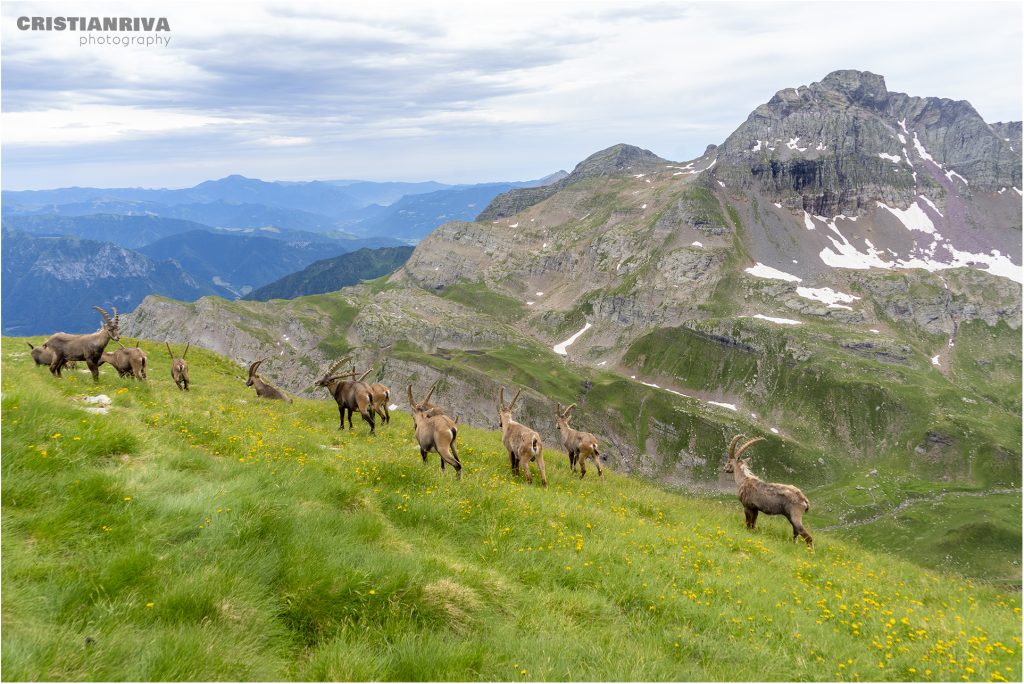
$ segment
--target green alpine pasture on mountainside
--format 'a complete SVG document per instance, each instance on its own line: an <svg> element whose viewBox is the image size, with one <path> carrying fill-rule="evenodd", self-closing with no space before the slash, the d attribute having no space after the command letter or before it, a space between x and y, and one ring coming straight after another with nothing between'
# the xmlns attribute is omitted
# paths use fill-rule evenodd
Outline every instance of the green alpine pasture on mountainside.
<svg viewBox="0 0 1024 684"><path fill-rule="evenodd" d="M228 360L193 346L189 356L193 386L188 395L174 388L161 344L144 342L150 361L148 383L119 379L105 365L98 384L77 371L60 380L33 366L23 339L3 339L2 671L6 680L835 680L996 681L1021 679L1021 595L957 576L937 574L815 529L824 496L818 492L806 519L817 548L792 543L786 521L763 517L757 532L746 531L738 502L685 497L615 473L580 481L569 472L566 455L548 448L548 489L512 477L497 433L460 424L458 444L466 475L459 483L434 455L422 465L408 415L400 412L372 438L363 425L341 432L333 400L297 400L291 405L258 399L239 382L243 371ZM81 398L103 392L113 400L107 415L87 413ZM892 526L894 542L906 531Z"/></svg>

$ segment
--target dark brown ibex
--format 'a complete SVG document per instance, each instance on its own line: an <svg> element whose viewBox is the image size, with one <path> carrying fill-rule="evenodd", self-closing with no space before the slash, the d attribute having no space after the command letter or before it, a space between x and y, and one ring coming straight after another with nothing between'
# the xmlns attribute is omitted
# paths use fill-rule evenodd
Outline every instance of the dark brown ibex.
<svg viewBox="0 0 1024 684"><path fill-rule="evenodd" d="M411 384L408 388L408 396L414 422L415 435L419 446L423 463L427 464L427 456L430 451L436 451L441 459L441 469L444 470L446 463L455 467L457 479L461 479L462 466L455 447L455 441L457 437L457 422L446 415L437 412L437 408L429 404L429 399L437 383L434 384L422 402L418 403L414 401Z"/></svg>
<svg viewBox="0 0 1024 684"><path fill-rule="evenodd" d="M246 382L246 386L251 386L255 388L258 397L284 401L292 404L292 399L280 390L265 382L256 372L259 366L268 359L264 358L250 364L248 372L248 378Z"/></svg>
<svg viewBox="0 0 1024 684"><path fill-rule="evenodd" d="M588 432L577 431L569 426L569 415L575 404L569 406L562 410L561 405L556 403L556 426L560 433L569 458L571 469L574 473L578 462L580 469L580 478L586 477L586 459L592 459L597 467L599 477L603 478L603 472L597 438L592 434Z"/></svg>
<svg viewBox="0 0 1024 684"><path fill-rule="evenodd" d="M98 382L101 357L106 346L110 340L119 341L119 315L115 306L113 321L99 306L93 306L103 317L104 323L99 330L91 334L77 335L60 332L51 335L43 345L52 351L53 356L50 366L51 373L60 378L62 367L69 361L84 360L93 376L94 381Z"/></svg>
<svg viewBox="0 0 1024 684"><path fill-rule="evenodd" d="M164 341L171 361L171 376L177 386L180 390L188 391L189 385L188 364L186 360L187 353L191 342L187 343L184 351L181 357L175 357L168 343Z"/></svg>
<svg viewBox="0 0 1024 684"><path fill-rule="evenodd" d="M146 380L147 358L145 352L139 347L126 347L119 342L121 348L112 352L103 352L100 363L107 363L116 369L120 377L130 376L137 380Z"/></svg>
<svg viewBox="0 0 1024 684"><path fill-rule="evenodd" d="M336 370L350 358L350 357L333 364L321 378L315 382L316 386L325 388L330 392L337 402L340 416L339 429L344 429L345 418L347 413L350 430L352 426L352 415L356 410L370 426L370 434L375 434L375 420L372 408L372 394L368 385L364 382L353 379L346 379L352 374L333 375Z"/></svg>
<svg viewBox="0 0 1024 684"><path fill-rule="evenodd" d="M802 524L802 515L809 510L809 501L800 489L792 485L764 482L749 470L749 459L740 460L740 456L752 445L765 439L759 437L748 441L737 449L737 444L743 439L743 435L736 435L730 443L727 462L723 472L733 473L738 488L737 495L744 508L747 528L754 529L759 511L769 515L784 515L789 521L793 529L793 540L800 536L805 539L807 546L813 548L813 539Z"/></svg>
<svg viewBox="0 0 1024 684"><path fill-rule="evenodd" d="M532 484L532 477L529 467L529 462L536 460L543 486L548 486L543 457L543 446L540 436L532 429L513 420L512 411L521 393L521 388L508 406L504 402L504 387L500 389L498 408L499 424L502 430L502 442L509 454L512 472L516 474L521 470L528 484Z"/></svg>

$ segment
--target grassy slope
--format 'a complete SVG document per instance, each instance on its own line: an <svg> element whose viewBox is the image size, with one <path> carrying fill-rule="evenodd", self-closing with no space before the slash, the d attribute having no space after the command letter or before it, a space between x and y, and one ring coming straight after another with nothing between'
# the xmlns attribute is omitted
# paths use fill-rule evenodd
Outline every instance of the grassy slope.
<svg viewBox="0 0 1024 684"><path fill-rule="evenodd" d="M362 426L340 434L333 403L298 400L292 405L262 402L223 375L238 372L226 359L193 349L194 391L184 396L170 383L166 358L152 352L149 384L120 380L104 369L99 387L75 372L61 382L32 367L21 340L3 340L3 668L5 679L123 679L662 680L863 679L980 680L1021 678L1020 597L859 549L819 533L815 552L789 542L788 525L767 519L756 534L744 531L738 506L685 498L609 472L605 481L571 479L564 455L548 454L548 490L511 478L496 433L461 427L460 452L467 469L463 482L418 461L407 416L401 413L373 439ZM105 417L81 412L74 399L99 390L113 397L115 408Z"/></svg>

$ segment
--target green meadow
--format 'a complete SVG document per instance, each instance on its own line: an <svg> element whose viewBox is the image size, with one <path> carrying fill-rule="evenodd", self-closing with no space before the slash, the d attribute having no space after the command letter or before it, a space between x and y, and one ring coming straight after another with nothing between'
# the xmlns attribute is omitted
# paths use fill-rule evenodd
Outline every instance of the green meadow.
<svg viewBox="0 0 1024 684"><path fill-rule="evenodd" d="M817 545L793 544L787 521L762 516L757 531L746 531L738 502L680 494L611 472L579 481L555 444L545 449L550 487L529 486L511 473L497 432L460 425L458 443L465 478L440 470L437 454L422 464L408 414L396 410L374 437L357 416L354 430L339 431L334 400L297 400L292 404L260 400L242 384L243 371L223 357L194 347L189 354L193 390L184 394L173 385L163 344L143 342L150 359L148 383L119 378L105 365L98 384L79 371L58 379L32 364L23 339L2 340L2 667L4 680L744 680L1021 681L1021 600L1019 589L932 571L815 528L815 506L804 519ZM83 397L103 393L113 402L106 415L87 412ZM901 535L927 533L898 521L884 528L893 546ZM981 528L956 540L958 544L986 543ZM978 503L967 497L955 503L969 513ZM918 525L943 521L919 515Z"/></svg>

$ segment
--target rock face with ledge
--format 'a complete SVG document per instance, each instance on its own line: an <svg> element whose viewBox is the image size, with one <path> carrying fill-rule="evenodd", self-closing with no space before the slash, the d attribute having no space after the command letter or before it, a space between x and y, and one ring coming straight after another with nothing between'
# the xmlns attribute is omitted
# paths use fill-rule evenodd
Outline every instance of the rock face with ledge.
<svg viewBox="0 0 1024 684"><path fill-rule="evenodd" d="M715 174L726 182L757 189L788 206L824 216L854 215L880 201L905 208L918 193L939 201L946 193L946 182L959 178L971 192L997 192L1002 188L1021 187L1020 123L988 125L969 102L930 97L924 98L888 91L883 77L866 71L839 70L808 86L784 89L752 112L746 121L719 147L719 163Z"/></svg>

